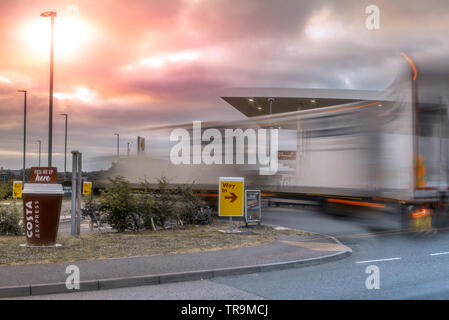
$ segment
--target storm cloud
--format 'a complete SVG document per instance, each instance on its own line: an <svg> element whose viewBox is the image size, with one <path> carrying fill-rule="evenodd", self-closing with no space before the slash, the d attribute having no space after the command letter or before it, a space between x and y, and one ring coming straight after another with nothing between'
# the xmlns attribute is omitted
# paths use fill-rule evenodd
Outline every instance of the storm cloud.
<svg viewBox="0 0 449 320"><path fill-rule="evenodd" d="M28 166L36 163L37 140L42 139L45 151L48 122L48 52L32 46L24 28L46 10L57 10L56 29L75 7L79 10L79 18L86 26L86 40L69 52L55 57L54 163L62 170L63 162L63 119L59 113L69 113L69 148L84 151L85 169L108 167L108 162L99 163L96 159L115 155L115 132L121 132L123 149L137 134L146 135L139 128L198 120L240 119L244 116L219 99L220 89L232 87L292 87L383 90L392 82L403 59L400 53L405 51L412 59L430 61L438 66L445 63L449 57L447 34L449 27L449 4L446 0L418 1L341 0L337 1L205 0L124 1L116 0L44 1L8 0L0 2L0 38L2 49L0 53L0 167L16 168L21 167L22 129L23 121L22 96L16 93L17 88L29 90ZM380 30L367 30L365 8L372 3L380 7Z"/></svg>

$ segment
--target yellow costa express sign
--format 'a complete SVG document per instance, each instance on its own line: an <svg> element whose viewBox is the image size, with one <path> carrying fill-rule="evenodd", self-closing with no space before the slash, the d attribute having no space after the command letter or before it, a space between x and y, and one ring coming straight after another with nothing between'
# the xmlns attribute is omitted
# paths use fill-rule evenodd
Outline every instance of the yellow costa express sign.
<svg viewBox="0 0 449 320"><path fill-rule="evenodd" d="M21 198L22 196L22 181L14 181L13 184L13 198Z"/></svg>
<svg viewBox="0 0 449 320"><path fill-rule="evenodd" d="M85 195L90 195L92 191L92 182L85 182L87 181L83 182L83 187L82 194Z"/></svg>
<svg viewBox="0 0 449 320"><path fill-rule="evenodd" d="M220 177L219 182L219 216L244 216L244 178L238 177Z"/></svg>

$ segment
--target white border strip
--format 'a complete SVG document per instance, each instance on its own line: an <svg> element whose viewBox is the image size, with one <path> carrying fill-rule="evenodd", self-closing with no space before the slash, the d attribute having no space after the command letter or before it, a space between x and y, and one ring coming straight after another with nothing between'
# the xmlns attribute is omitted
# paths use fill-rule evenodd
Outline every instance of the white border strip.
<svg viewBox="0 0 449 320"><path fill-rule="evenodd" d="M433 253L429 255L431 256L436 256L449 254L449 252L441 252L439 253Z"/></svg>
<svg viewBox="0 0 449 320"><path fill-rule="evenodd" d="M381 259L374 260L360 261L356 262L357 264L370 263L375 262L390 261L399 260L402 258L398 257L393 258Z"/></svg>

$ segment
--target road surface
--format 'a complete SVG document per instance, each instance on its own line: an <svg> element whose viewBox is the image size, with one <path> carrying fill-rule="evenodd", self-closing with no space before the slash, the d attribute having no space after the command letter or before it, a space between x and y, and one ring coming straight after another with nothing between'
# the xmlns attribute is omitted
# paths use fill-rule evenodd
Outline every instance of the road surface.
<svg viewBox="0 0 449 320"><path fill-rule="evenodd" d="M395 231L398 226L395 221L382 216L353 220L342 217L335 218L318 212L312 208L290 207L270 208L263 212L264 223L272 224L334 235L342 242L354 249L351 257L338 261L315 266L254 274L219 278L208 280L91 292L34 297L30 299L449 299L449 232L441 230L433 234L416 236ZM379 289L366 289L366 279L373 274L366 274L366 268L373 265L379 269Z"/></svg>

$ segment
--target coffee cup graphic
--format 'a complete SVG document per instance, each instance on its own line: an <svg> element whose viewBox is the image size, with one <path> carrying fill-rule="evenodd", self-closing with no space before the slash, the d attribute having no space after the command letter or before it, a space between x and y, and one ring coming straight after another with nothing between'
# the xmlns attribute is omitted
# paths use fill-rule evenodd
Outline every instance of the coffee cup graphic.
<svg viewBox="0 0 449 320"><path fill-rule="evenodd" d="M56 244L63 193L63 189L61 184L26 183L22 192L24 219L25 234L28 246L53 246Z"/></svg>

